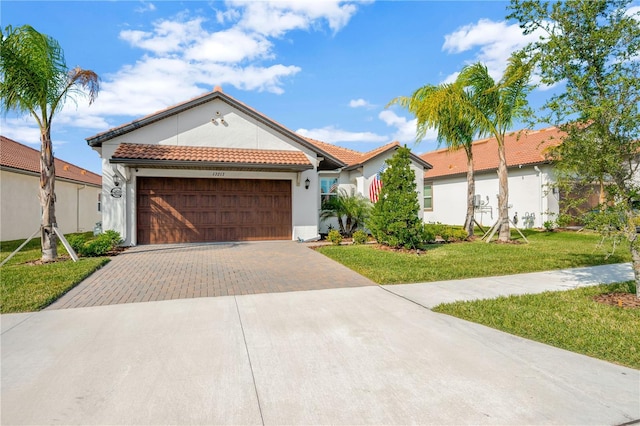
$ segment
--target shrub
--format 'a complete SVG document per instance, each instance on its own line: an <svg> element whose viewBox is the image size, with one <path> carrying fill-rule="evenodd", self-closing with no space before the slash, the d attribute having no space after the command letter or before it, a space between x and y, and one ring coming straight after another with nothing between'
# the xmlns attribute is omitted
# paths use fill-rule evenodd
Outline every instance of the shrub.
<svg viewBox="0 0 640 426"><path fill-rule="evenodd" d="M554 230L555 226L555 222L551 220L548 220L543 223L545 230L545 231L550 232Z"/></svg>
<svg viewBox="0 0 640 426"><path fill-rule="evenodd" d="M360 230L354 232L352 237L353 239L353 244L364 244L367 242L368 236L364 231Z"/></svg>
<svg viewBox="0 0 640 426"><path fill-rule="evenodd" d="M79 254L83 246L86 242L86 238L84 235L80 234L71 234L73 235L69 235L65 236L65 237L74 251Z"/></svg>
<svg viewBox="0 0 640 426"><path fill-rule="evenodd" d="M467 231L460 227L454 227L438 223L433 224L425 224L424 227L423 234L424 242L435 242L437 237L442 238L445 242L460 241L467 239L468 235Z"/></svg>
<svg viewBox="0 0 640 426"><path fill-rule="evenodd" d="M340 245L343 239L342 235L336 230L332 230L328 233L327 240L329 241L334 245Z"/></svg>
<svg viewBox="0 0 640 426"><path fill-rule="evenodd" d="M79 240L76 242L77 246L74 246L69 239L69 241L76 252L80 255L86 257L92 257L103 256L117 247L122 241L120 234L117 232L112 230L108 230L89 241L83 241L83 243L79 245Z"/></svg>

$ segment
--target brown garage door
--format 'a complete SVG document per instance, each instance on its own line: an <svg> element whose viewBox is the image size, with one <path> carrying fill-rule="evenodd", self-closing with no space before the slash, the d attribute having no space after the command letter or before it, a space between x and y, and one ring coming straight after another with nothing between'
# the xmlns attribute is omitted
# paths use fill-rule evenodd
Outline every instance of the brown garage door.
<svg viewBox="0 0 640 426"><path fill-rule="evenodd" d="M291 239L292 218L291 209L291 181L270 180L202 179L180 178L137 178L137 239L139 244L230 241L272 240Z"/></svg>

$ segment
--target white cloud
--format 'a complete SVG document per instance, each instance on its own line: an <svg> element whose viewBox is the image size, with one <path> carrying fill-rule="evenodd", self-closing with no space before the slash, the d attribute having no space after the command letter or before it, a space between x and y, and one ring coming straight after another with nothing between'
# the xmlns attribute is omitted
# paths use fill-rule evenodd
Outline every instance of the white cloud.
<svg viewBox="0 0 640 426"><path fill-rule="evenodd" d="M212 90L215 85L230 85L241 90L283 93L286 80L301 72L301 68L294 64L278 63L273 40L286 36L287 32L294 30L318 31L327 28L335 33L344 27L357 10L356 4L340 0L306 1L242 1L230 0L216 10L210 20L203 15L198 17L185 10L172 18L157 20L145 28L121 30L119 38L133 48L142 50L142 54L137 61L125 65L115 72L101 76L101 91L91 107L85 98L79 96L76 103L70 100L56 117L56 121L67 126L100 131L121 124L123 115L134 118L144 116ZM38 130L29 125L23 127L11 122L10 133L20 140L39 140ZM340 140L381 140L377 134L343 132ZM142 1L137 12L153 11L156 7L153 3Z"/></svg>
<svg viewBox="0 0 640 426"><path fill-rule="evenodd" d="M388 126L396 128L392 138L402 143L406 143L415 142L416 136L416 131L417 119L413 119L409 120L405 117L399 116L390 110L384 110L379 113L378 118L384 122ZM433 130L429 130L423 140L436 140L437 133Z"/></svg>
<svg viewBox="0 0 640 426"><path fill-rule="evenodd" d="M280 37L290 30L318 28L322 22L326 22L331 30L336 33L346 25L357 10L356 5L339 0L307 1L292 0L280 1L253 1L234 0L226 2L228 5L242 8L242 18L238 21L238 26L248 31L274 37Z"/></svg>
<svg viewBox="0 0 640 426"><path fill-rule="evenodd" d="M2 118L0 122L3 136L24 144L32 145L35 149L39 149L40 143L40 132L38 127L34 120L31 116L24 116L26 117L10 118Z"/></svg>
<svg viewBox="0 0 640 426"><path fill-rule="evenodd" d="M352 132L336 128L334 125L321 128L313 129L306 129L302 128L295 131L303 136L329 143L346 142L385 142L389 140L387 136L383 135L378 135L371 132Z"/></svg>
<svg viewBox="0 0 640 426"><path fill-rule="evenodd" d="M628 16L632 17L637 20L640 21L640 6L632 6L626 11L625 15Z"/></svg>
<svg viewBox="0 0 640 426"><path fill-rule="evenodd" d="M509 25L504 21L497 22L487 19L480 19L477 23L466 25L445 36L445 40L442 49L448 53L458 54L479 48L471 62L481 62L486 65L491 76L497 80L501 78L508 60L512 53L524 47L531 42L537 41L541 33L537 32L528 35L524 35L521 28L516 24ZM458 73L446 77L444 81L449 82L453 81Z"/></svg>
<svg viewBox="0 0 640 426"><path fill-rule="evenodd" d="M139 7L134 10L138 13L140 13L151 12L156 10L156 6L152 3L150 2L142 1L139 3L141 3L140 7Z"/></svg>
<svg viewBox="0 0 640 426"><path fill-rule="evenodd" d="M361 98L357 99L354 99L349 102L349 106L352 108L367 107L371 107L372 105L367 101Z"/></svg>

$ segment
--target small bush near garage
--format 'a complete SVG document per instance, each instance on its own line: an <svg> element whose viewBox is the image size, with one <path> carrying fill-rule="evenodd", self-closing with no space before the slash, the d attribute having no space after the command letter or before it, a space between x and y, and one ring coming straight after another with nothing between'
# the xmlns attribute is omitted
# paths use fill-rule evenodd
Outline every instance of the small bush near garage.
<svg viewBox="0 0 640 426"><path fill-rule="evenodd" d="M120 234L117 232L112 230L108 230L94 238L87 239L86 234L79 234L67 236L67 239L74 250L79 255L85 257L96 257L103 256L115 250L122 241Z"/></svg>

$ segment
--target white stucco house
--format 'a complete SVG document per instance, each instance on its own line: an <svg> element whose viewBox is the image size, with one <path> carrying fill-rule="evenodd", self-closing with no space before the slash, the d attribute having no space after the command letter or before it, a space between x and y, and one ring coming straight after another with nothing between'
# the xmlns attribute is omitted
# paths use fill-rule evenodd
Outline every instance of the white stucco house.
<svg viewBox="0 0 640 426"><path fill-rule="evenodd" d="M522 228L543 227L544 221L557 219L561 202L558 192L552 189L551 185L554 181L553 165L546 159L545 153L547 149L560 143L563 133L555 127L510 133L505 138L505 146L508 169L509 201L509 218L517 217L517 226ZM452 151L442 149L424 154L420 157L434 167L424 173L424 222L440 222L445 224L460 225L464 224L467 202L467 160L464 150ZM498 196L498 159L497 142L495 138L488 138L473 142L473 150L475 174L475 218L481 225L492 226L497 219Z"/></svg>
<svg viewBox="0 0 640 426"><path fill-rule="evenodd" d="M40 160L39 151L0 135L0 241L23 239L27 238L39 229L41 221L41 209L39 200ZM55 159L56 176L55 185L57 225L61 232L68 233L91 231L101 219L101 199L102 187L101 176L59 159Z"/></svg>
<svg viewBox="0 0 640 426"><path fill-rule="evenodd" d="M334 193L341 187L367 195L369 186L385 161L393 155L399 144L391 143L369 153L360 153L303 137L216 88L212 92L87 138L87 143L100 154L102 161L103 228L119 231L127 245L189 242L272 240L306 240L318 237L322 225L319 219L321 196ZM411 161L415 172L419 200L423 199L422 186L424 173L431 165L414 154Z"/></svg>

